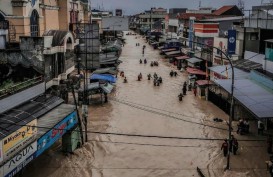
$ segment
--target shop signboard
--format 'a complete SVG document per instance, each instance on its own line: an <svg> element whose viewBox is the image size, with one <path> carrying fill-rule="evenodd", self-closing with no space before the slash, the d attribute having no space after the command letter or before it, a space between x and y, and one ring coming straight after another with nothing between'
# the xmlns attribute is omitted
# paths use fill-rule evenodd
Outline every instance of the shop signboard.
<svg viewBox="0 0 273 177"><path fill-rule="evenodd" d="M189 39L188 37L189 41L189 46L192 50L193 48L194 34L194 27L195 17L190 17L189 24Z"/></svg>
<svg viewBox="0 0 273 177"><path fill-rule="evenodd" d="M3 151L2 145L2 141L0 141L0 164L3 160L3 152L2 149Z"/></svg>
<svg viewBox="0 0 273 177"><path fill-rule="evenodd" d="M37 146L38 146L37 150L36 155L37 156L41 155L43 152L51 146L60 138L69 130L77 124L77 116L75 111L69 115L56 125L44 135L40 138L39 138L37 142L38 142Z"/></svg>
<svg viewBox="0 0 273 177"><path fill-rule="evenodd" d="M33 141L37 134L37 119L36 119L32 121L19 129L3 139L2 141L2 145L3 159L4 160L9 158L18 152L32 141Z"/></svg>
<svg viewBox="0 0 273 177"><path fill-rule="evenodd" d="M229 55L234 54L235 54L236 48L236 30L228 30L228 53Z"/></svg>
<svg viewBox="0 0 273 177"><path fill-rule="evenodd" d="M3 169L2 168L3 172L2 173L4 177L12 177L17 173L31 161L36 157L34 156L37 149L37 141L35 141L13 157L11 160L4 164Z"/></svg>

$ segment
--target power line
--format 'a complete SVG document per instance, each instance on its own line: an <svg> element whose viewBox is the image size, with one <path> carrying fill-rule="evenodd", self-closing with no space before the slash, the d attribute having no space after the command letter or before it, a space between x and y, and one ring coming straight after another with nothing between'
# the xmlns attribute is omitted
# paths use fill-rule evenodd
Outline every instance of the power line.
<svg viewBox="0 0 273 177"><path fill-rule="evenodd" d="M110 99L112 100L119 103L124 104L128 106L142 110L148 112L156 114L167 117L178 120L190 123L204 126L217 129L222 130L228 131L228 129L223 128L214 126L201 123L188 120L180 118L173 116L163 113L158 112L150 109L150 110L146 108L144 108L140 106L134 105L134 103L130 103L125 101L120 101L117 99ZM184 115L182 116L193 118L195 119L195 117L193 117Z"/></svg>
<svg viewBox="0 0 273 177"><path fill-rule="evenodd" d="M210 141L215 140L222 141L226 139L224 138L213 138L187 137L168 136L152 135L134 134L123 133L111 132L90 131L83 131L91 134L95 134L110 135L121 136L134 137L151 138L167 139L171 139L188 140L197 140ZM20 125L18 124L12 123L0 122L0 123L4 124L22 126L26 126L30 127L41 128L51 130L59 130L63 131L64 130L73 132L79 132L81 131L74 130L72 131L67 129L53 128L41 126ZM237 141L254 141L258 142L260 141L264 141L266 140L252 139L240 139Z"/></svg>

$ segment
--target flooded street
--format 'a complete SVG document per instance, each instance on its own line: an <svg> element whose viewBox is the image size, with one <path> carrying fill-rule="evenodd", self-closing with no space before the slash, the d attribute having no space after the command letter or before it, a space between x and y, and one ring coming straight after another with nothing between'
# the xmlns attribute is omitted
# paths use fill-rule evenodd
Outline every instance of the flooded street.
<svg viewBox="0 0 273 177"><path fill-rule="evenodd" d="M178 95L182 89L182 83L187 80L186 74L178 72L178 77L169 77L169 71L177 69L159 55L159 51L152 48L138 35L136 40L134 36L125 36L127 43L124 47L120 59L124 62L119 65L119 70L124 71L129 83L123 83L123 78L119 76L115 90L109 97L109 102L105 104L94 103L89 106L89 113L88 132L107 132L112 134L89 133L88 142L80 149L76 150L74 155L64 156L60 153L56 153L53 149L38 159L37 163L31 164L32 168L27 169L27 176L77 177L184 177L197 176L196 167L200 167L206 176L215 177L223 176L226 160L220 150L222 141L210 139L221 138L226 138L228 133L225 129L229 128L225 122L215 123L212 119L216 117L227 120L228 116L213 104L195 97L193 93L188 91L182 102L178 102ZM260 162L255 163L256 172L247 173L247 168L254 168L253 163L238 160L232 155L232 162L236 165L237 171L241 171L240 168L245 168L240 176L267 176L265 169L264 159ZM256 143L257 147L242 149L245 157L256 150L258 155L263 155L264 147L260 147L261 143ZM153 80L148 81L147 77L149 73L153 75L154 71L163 78L163 84L154 87ZM150 67L150 61L159 61L159 67ZM148 64L139 64L139 58L148 60ZM137 81L137 76L141 72L143 76L142 81ZM145 43L146 47L144 58L142 54L142 47ZM139 47L134 46L138 41ZM128 136L130 135L142 135L140 136Z"/></svg>

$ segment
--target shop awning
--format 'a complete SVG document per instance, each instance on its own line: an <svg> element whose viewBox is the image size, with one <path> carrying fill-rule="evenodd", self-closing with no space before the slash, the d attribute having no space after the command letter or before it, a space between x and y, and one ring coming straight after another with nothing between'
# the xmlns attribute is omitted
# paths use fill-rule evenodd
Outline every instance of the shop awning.
<svg viewBox="0 0 273 177"><path fill-rule="evenodd" d="M207 74L203 71L195 68L192 68L188 67L187 70L188 73L198 75L205 75Z"/></svg>
<svg viewBox="0 0 273 177"><path fill-rule="evenodd" d="M252 81L248 79L239 79L234 81L234 98L239 101L242 105L252 112L258 118L273 118L273 93L265 89L259 85ZM215 83L219 85L229 93L231 93L231 79L217 79L219 80L215 80Z"/></svg>
<svg viewBox="0 0 273 177"><path fill-rule="evenodd" d="M173 55L178 55L182 53L179 51L170 51L172 52L167 52L164 54L168 56Z"/></svg>
<svg viewBox="0 0 273 177"><path fill-rule="evenodd" d="M116 75L117 73L117 69L116 71L114 67L112 67L108 68L97 69L92 73L95 74L109 74Z"/></svg>
<svg viewBox="0 0 273 177"><path fill-rule="evenodd" d="M52 128L56 125L67 116L73 112L74 110L75 112L75 106L73 105L65 104L61 104L61 105L57 107L51 111L44 115L39 119L38 120L38 138L45 134L46 132L50 131L50 128Z"/></svg>
<svg viewBox="0 0 273 177"><path fill-rule="evenodd" d="M104 92L109 94L110 92L111 94L112 89L113 91L114 86L108 83L104 83L106 84L100 84L100 86Z"/></svg>
<svg viewBox="0 0 273 177"><path fill-rule="evenodd" d="M207 85L211 85L214 83L212 81L208 80L198 80L196 81L197 85L202 86Z"/></svg>
<svg viewBox="0 0 273 177"><path fill-rule="evenodd" d="M102 80L107 81L111 83L115 83L117 79L117 78L112 75L108 74L93 74L90 76L90 80Z"/></svg>
<svg viewBox="0 0 273 177"><path fill-rule="evenodd" d="M168 49L163 49L162 52L167 52L176 51L178 49L174 48L170 48Z"/></svg>
<svg viewBox="0 0 273 177"><path fill-rule="evenodd" d="M186 60L189 61L187 62L194 64L202 61L202 60L194 57Z"/></svg>
<svg viewBox="0 0 273 177"><path fill-rule="evenodd" d="M181 56L175 57L175 59L180 60L184 60L189 59L189 56L185 55L186 56Z"/></svg>
<svg viewBox="0 0 273 177"><path fill-rule="evenodd" d="M219 65L217 66L209 67L210 70L224 77L227 77L227 74L230 80L232 76L232 72L231 67L230 65ZM247 78L249 75L249 73L234 67L234 75L235 79L240 79Z"/></svg>

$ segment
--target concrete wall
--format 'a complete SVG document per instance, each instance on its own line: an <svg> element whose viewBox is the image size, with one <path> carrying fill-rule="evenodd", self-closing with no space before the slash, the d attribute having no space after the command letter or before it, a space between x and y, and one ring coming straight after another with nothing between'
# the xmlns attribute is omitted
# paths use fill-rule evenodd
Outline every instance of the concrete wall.
<svg viewBox="0 0 273 177"><path fill-rule="evenodd" d="M29 100L42 94L45 92L45 83L43 82L37 85L27 89L15 94L8 97L0 100L0 113L4 112L23 103L24 103Z"/></svg>
<svg viewBox="0 0 273 177"><path fill-rule="evenodd" d="M59 2L59 6L61 7L59 11L58 18L59 16L59 29L62 30L68 31L69 23L70 22L69 17L70 16L69 13L70 4L67 1L69 0L60 0L62 1L57 1Z"/></svg>
<svg viewBox="0 0 273 177"><path fill-rule="evenodd" d="M273 62L271 61L265 60L264 65L264 70L269 71L267 72L273 73Z"/></svg>

